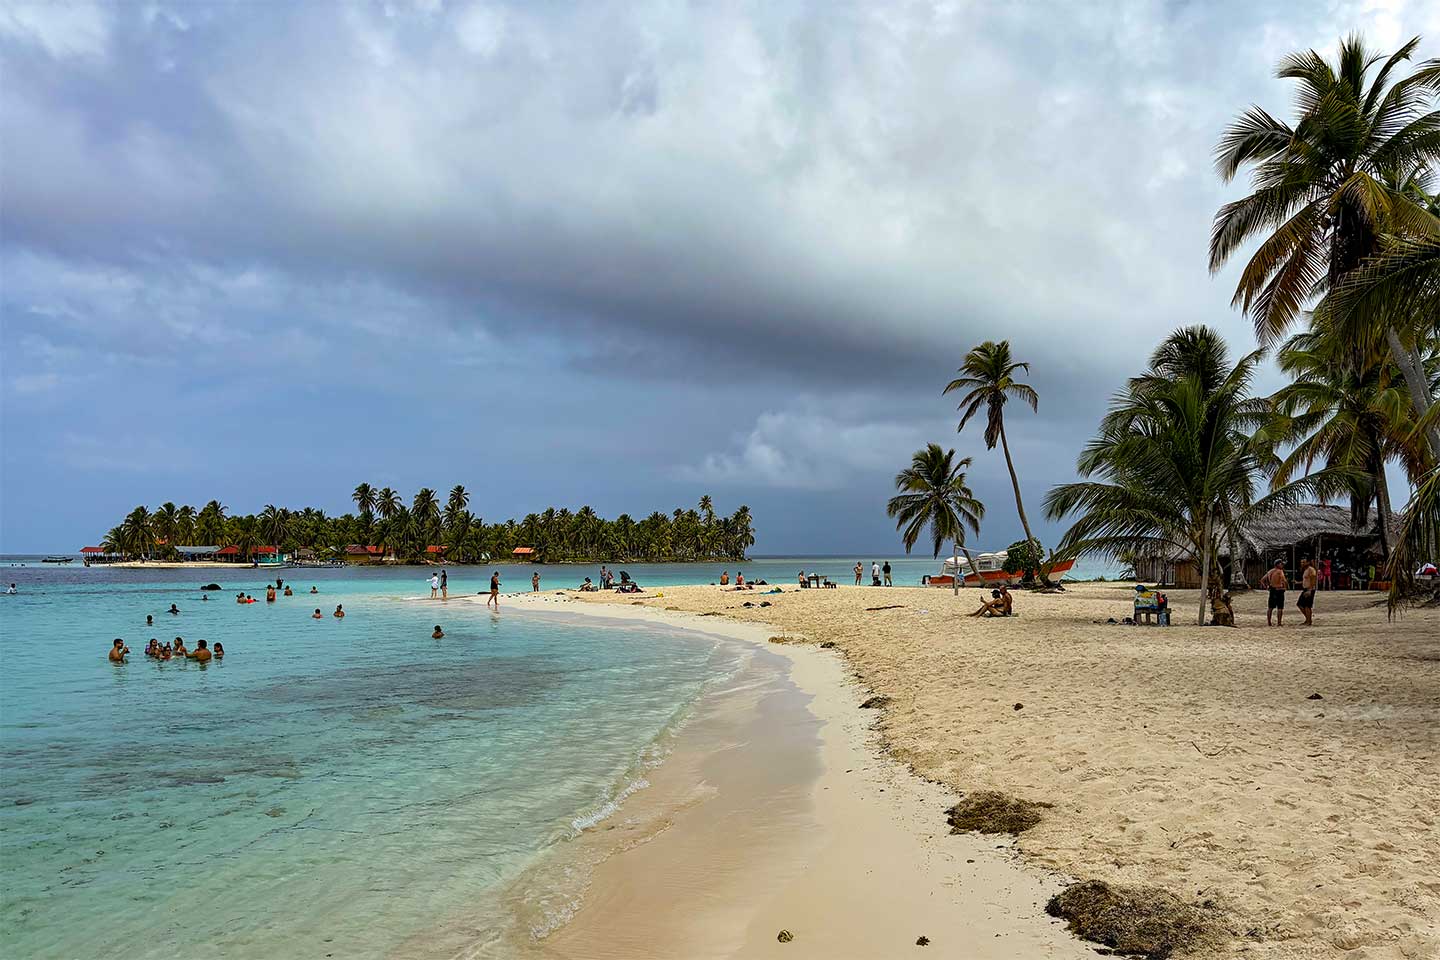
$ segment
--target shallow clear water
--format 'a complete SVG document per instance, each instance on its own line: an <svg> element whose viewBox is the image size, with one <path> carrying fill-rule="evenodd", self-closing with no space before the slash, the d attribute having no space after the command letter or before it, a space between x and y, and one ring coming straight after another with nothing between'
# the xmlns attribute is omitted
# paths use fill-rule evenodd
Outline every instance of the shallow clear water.
<svg viewBox="0 0 1440 960"><path fill-rule="evenodd" d="M731 670L740 652L701 634L579 620L401 599L421 594L416 570L360 578L318 577L323 592L242 606L233 602L234 589L261 595L264 572L238 572L209 603L174 582L132 582L125 571L79 571L33 578L17 596L0 598L0 819L0 942L9 956L214 957L301 956L377 957L457 915L600 812L631 781L708 681ZM141 654L146 639L178 636L224 642L223 663L152 662ZM131 663L114 667L103 656L116 635L132 647ZM164 579L194 582L194 571L172 571ZM328 615L338 601L350 614L341 622ZM444 641L429 637L436 621L447 629Z"/></svg>

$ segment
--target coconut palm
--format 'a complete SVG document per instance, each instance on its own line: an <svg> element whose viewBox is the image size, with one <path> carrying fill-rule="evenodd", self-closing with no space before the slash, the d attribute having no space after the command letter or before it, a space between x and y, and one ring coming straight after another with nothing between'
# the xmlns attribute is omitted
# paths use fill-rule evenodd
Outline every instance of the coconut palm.
<svg viewBox="0 0 1440 960"><path fill-rule="evenodd" d="M457 484L450 490L447 500L444 517L444 522L447 527L451 526L455 518L468 507L470 495L463 485Z"/></svg>
<svg viewBox="0 0 1440 960"><path fill-rule="evenodd" d="M193 506L187 505L182 506L177 513L176 522L176 535L178 544L193 545L195 540L197 514Z"/></svg>
<svg viewBox="0 0 1440 960"><path fill-rule="evenodd" d="M968 526L977 534L986 509L967 485L966 471L972 464L971 458L956 460L954 449L946 451L932 442L914 454L911 465L896 475L894 484L899 493L888 501L886 514L896 520L907 554L928 530L933 548L932 556L937 557L945 542L952 541L957 553L965 547L964 527ZM957 570L953 592L957 593L962 577Z"/></svg>
<svg viewBox="0 0 1440 960"><path fill-rule="evenodd" d="M403 504L402 498L398 492L387 486L381 489L376 496L376 509L380 517L387 520L394 516L401 508Z"/></svg>
<svg viewBox="0 0 1440 960"><path fill-rule="evenodd" d="M983 407L986 411L986 427L984 436L987 449L993 450L999 441L1012 484L1017 510L1027 541L1038 544L1029 525L1005 430L1004 407L1012 397L1029 404L1033 410L1038 410L1038 395L1032 387L1017 380L1016 373L1029 371L1029 363L1013 361L1008 341L993 342L988 341L970 350L958 372L962 375L949 383L942 392L966 391L958 407L963 413L956 432L962 431L966 425Z"/></svg>
<svg viewBox="0 0 1440 960"><path fill-rule="evenodd" d="M279 551L283 549L283 545L289 537L291 528L291 515L287 509L279 508L272 504L266 504L258 520L261 535L267 538Z"/></svg>
<svg viewBox="0 0 1440 960"><path fill-rule="evenodd" d="M355 487L351 497L360 513L364 515L373 513L376 505L376 494L374 489L370 484L363 482Z"/></svg>
<svg viewBox="0 0 1440 960"><path fill-rule="evenodd" d="M1343 40L1334 65L1312 49L1282 59L1277 76L1297 82L1298 116L1293 126L1254 106L1227 127L1216 150L1216 169L1226 183L1246 167L1252 168L1253 193L1220 208L1211 227L1210 266L1214 273L1253 238L1263 238L1240 276L1233 301L1251 317L1262 345L1274 344L1311 301L1344 285L1349 276L1385 249L1387 235L1403 238L1436 238L1440 225L1414 181L1440 159L1440 111L1431 109L1440 83L1440 60L1428 60L1403 78L1391 79L1419 45L1418 36L1387 57L1368 50L1358 35ZM1365 332L1354 340L1382 337L1406 379L1418 420L1430 407L1416 345L1393 315L1352 313ZM1431 451L1440 455L1440 435L1430 438Z"/></svg>
<svg viewBox="0 0 1440 960"><path fill-rule="evenodd" d="M1149 374L1132 379L1113 401L1097 435L1081 453L1076 468L1084 480L1055 487L1045 498L1047 517L1057 521L1073 515L1074 523L1061 540L1060 551L1068 555L1092 554L1114 558L1138 554L1166 555L1178 553L1201 559L1200 583L1218 589L1211 577L1211 560L1221 539L1236 541L1245 524L1256 514L1294 500L1303 492L1330 495L1349 477L1324 470L1280 487L1264 499L1256 496L1264 475L1275 467L1270 440L1258 431L1268 414L1266 402L1249 397L1248 389L1262 352L1257 350L1230 365L1224 340L1214 331L1203 326L1177 330L1152 355ZM1202 588L1198 623L1204 623L1207 598Z"/></svg>

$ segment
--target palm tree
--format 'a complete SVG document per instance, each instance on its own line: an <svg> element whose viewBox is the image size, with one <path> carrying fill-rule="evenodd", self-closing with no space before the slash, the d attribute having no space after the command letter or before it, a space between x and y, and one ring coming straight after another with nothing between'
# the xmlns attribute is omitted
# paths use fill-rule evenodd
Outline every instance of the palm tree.
<svg viewBox="0 0 1440 960"><path fill-rule="evenodd" d="M1312 49L1282 59L1277 76L1297 82L1299 115L1293 127L1255 106L1230 124L1216 150L1216 171L1227 184L1244 168L1252 167L1253 193L1223 206L1213 220L1209 266L1214 273L1253 238L1267 233L1242 272L1233 301L1251 317L1262 345L1274 344L1310 301L1344 285L1346 278L1383 249L1385 235L1434 238L1440 229L1409 183L1416 168L1440 162L1440 111L1430 110L1434 91L1440 90L1440 60L1428 60L1412 73L1391 83L1396 67L1409 60L1420 39L1416 36L1387 58L1368 50L1358 35L1343 40L1334 66ZM1419 358L1397 327L1383 318L1362 316L1384 339L1407 380L1419 418L1428 410Z"/></svg>
<svg viewBox="0 0 1440 960"><path fill-rule="evenodd" d="M152 514L153 531L157 540L163 540L167 546L173 549L176 543L180 522L180 510L174 502L166 502Z"/></svg>
<svg viewBox="0 0 1440 960"><path fill-rule="evenodd" d="M290 530L290 512L283 508L278 508L272 504L267 504L259 518L259 525L261 534L270 540L276 548L277 552L283 549L283 545L289 536Z"/></svg>
<svg viewBox="0 0 1440 960"><path fill-rule="evenodd" d="M194 545L197 519L197 514L193 506L186 504L179 509L176 519L176 529L178 542L188 545Z"/></svg>
<svg viewBox="0 0 1440 960"><path fill-rule="evenodd" d="M124 520L120 526L124 552L146 559L152 554L155 544L155 535L152 516L145 506L137 506Z"/></svg>
<svg viewBox="0 0 1440 960"><path fill-rule="evenodd" d="M370 484L363 482L356 486L352 494L352 499L360 513L364 515L373 513L376 505L376 494L374 489Z"/></svg>
<svg viewBox="0 0 1440 960"><path fill-rule="evenodd" d="M945 541L953 542L957 552L964 548L964 527L968 525L977 535L985 507L974 496L966 481L966 470L973 462L968 457L955 461L955 450L943 451L938 444L932 443L914 454L911 465L895 476L894 485L900 493L887 502L887 515L895 519L908 555L928 526L933 548L933 556L937 557ZM958 570L952 592L957 594L962 575ZM976 569L971 558L971 568Z"/></svg>
<svg viewBox="0 0 1440 960"><path fill-rule="evenodd" d="M457 484L449 492L444 518L444 522L447 527L451 526L458 515L468 507L470 495L463 485Z"/></svg>
<svg viewBox="0 0 1440 960"><path fill-rule="evenodd" d="M382 519L390 519L400 510L403 504L402 498L398 492L387 486L381 489L376 496L376 510Z"/></svg>
<svg viewBox="0 0 1440 960"><path fill-rule="evenodd" d="M1274 468L1269 439L1256 433L1268 414L1267 403L1247 395L1261 353L1258 349L1230 365L1224 340L1212 329L1201 326L1177 330L1152 355L1149 374L1131 379L1102 421L1099 435L1084 448L1076 464L1083 481L1056 486L1046 497L1046 515L1053 520L1078 515L1059 547L1065 555L1095 554L1115 558L1133 555L1179 553L1201 559L1200 582L1214 592L1210 566L1215 546L1223 538L1234 542L1250 518L1279 504L1291 502L1302 491L1328 495L1350 477L1324 470L1283 486L1261 500L1254 496L1265 472ZM1202 587L1198 622L1204 624L1207 595Z"/></svg>
<svg viewBox="0 0 1440 960"><path fill-rule="evenodd" d="M1004 408L1009 399L1013 397L1029 404L1033 410L1038 410L1038 395L1032 387L1014 379L1017 372L1029 370L1029 363L1013 361L1008 341L993 342L988 341L970 350L958 372L962 375L945 386L944 395L959 390L966 391L958 407L963 413L956 432L960 432L984 405L987 413L985 436L986 449L993 450L998 440L1002 448L1012 485L1018 513L1027 542L1038 545L1029 525L1006 435L1004 421Z"/></svg>

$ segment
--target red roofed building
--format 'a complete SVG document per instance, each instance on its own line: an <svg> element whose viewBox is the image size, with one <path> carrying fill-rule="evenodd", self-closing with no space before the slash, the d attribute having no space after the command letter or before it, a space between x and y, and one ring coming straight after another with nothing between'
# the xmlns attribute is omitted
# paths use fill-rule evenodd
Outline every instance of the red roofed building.
<svg viewBox="0 0 1440 960"><path fill-rule="evenodd" d="M535 551L534 547L523 546L514 548L511 555L525 557L533 555Z"/></svg>
<svg viewBox="0 0 1440 960"><path fill-rule="evenodd" d="M426 554L443 554L448 548L444 545L428 545L425 549Z"/></svg>

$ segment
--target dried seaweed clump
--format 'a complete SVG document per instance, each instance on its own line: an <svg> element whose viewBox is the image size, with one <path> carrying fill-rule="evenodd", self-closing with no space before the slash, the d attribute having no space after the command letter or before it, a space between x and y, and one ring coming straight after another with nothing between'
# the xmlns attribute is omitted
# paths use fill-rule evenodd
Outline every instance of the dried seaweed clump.
<svg viewBox="0 0 1440 960"><path fill-rule="evenodd" d="M1150 960L1165 960L1176 952L1188 949L1213 938L1218 930L1217 910L1210 903L1191 904L1160 888L1119 886L1095 879L1074 884L1050 899L1045 909L1049 915L1065 919L1071 932L1084 939L1102 944L1119 953L1141 956Z"/></svg>
<svg viewBox="0 0 1440 960"><path fill-rule="evenodd" d="M953 833L974 831L985 834L1017 834L1032 828L1042 820L1041 810L1054 806L1049 803L1025 800L995 791L977 791L965 797L946 813Z"/></svg>
<svg viewBox="0 0 1440 960"><path fill-rule="evenodd" d="M774 644L792 644L804 642L802 637L786 635L770 636L767 641Z"/></svg>

